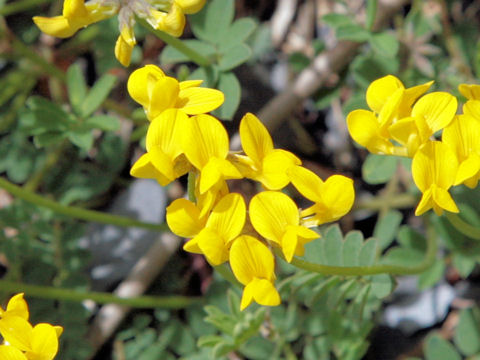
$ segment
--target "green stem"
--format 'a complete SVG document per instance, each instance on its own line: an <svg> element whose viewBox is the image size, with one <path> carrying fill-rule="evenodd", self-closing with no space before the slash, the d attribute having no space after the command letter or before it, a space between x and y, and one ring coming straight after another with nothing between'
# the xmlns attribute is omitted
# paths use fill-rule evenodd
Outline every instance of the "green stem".
<svg viewBox="0 0 480 360"><path fill-rule="evenodd" d="M370 199L362 200L355 202L353 209L356 210L364 209L371 210L375 210L379 211L387 207L390 208L409 208L413 206L417 203L418 199L414 196L405 192L404 194L382 196Z"/></svg>
<svg viewBox="0 0 480 360"><path fill-rule="evenodd" d="M445 212L445 215L448 220L455 228L457 230L464 235L471 238L476 240L480 240L480 229L469 224L462 220L458 214L453 213L449 212Z"/></svg>
<svg viewBox="0 0 480 360"><path fill-rule="evenodd" d="M405 266L382 264L367 266L336 266L324 265L313 263L294 257L291 262L292 265L302 269L327 275L356 276L362 276L380 274L405 275L412 275L421 273L430 268L436 260L437 246L437 239L432 226L427 222L428 233L427 236L427 250L423 261L418 265L409 267ZM279 249L275 249L275 253L279 256L284 257Z"/></svg>
<svg viewBox="0 0 480 360"><path fill-rule="evenodd" d="M52 2L54 0L16 0L18 1L13 1L4 5L4 6L0 8L0 16L7 16L33 8L39 5Z"/></svg>
<svg viewBox="0 0 480 360"><path fill-rule="evenodd" d="M203 67L211 64L211 61L207 58L187 45L179 39L159 30L154 29L143 19L137 17L136 21L142 26L146 29L152 33L164 42L172 46L185 55L194 62L198 65Z"/></svg>
<svg viewBox="0 0 480 360"><path fill-rule="evenodd" d="M85 300L91 300L101 304L106 304L111 303L138 308L159 308L157 307L176 309L184 308L192 304L200 301L200 298L195 298L180 296L146 296L127 298L119 297L110 293L98 292L86 292L74 290L20 283L4 280L0 280L0 290L6 292L17 293L22 292L29 296L46 299L60 300L81 302Z"/></svg>
<svg viewBox="0 0 480 360"><path fill-rule="evenodd" d="M100 212L71 206L67 206L38 195L13 184L0 176L0 188L4 189L16 197L39 206L47 208L57 213L65 215L73 218L100 223L114 225L122 227L137 227L160 232L169 230L166 224L158 224L141 222L127 217L107 214Z"/></svg>

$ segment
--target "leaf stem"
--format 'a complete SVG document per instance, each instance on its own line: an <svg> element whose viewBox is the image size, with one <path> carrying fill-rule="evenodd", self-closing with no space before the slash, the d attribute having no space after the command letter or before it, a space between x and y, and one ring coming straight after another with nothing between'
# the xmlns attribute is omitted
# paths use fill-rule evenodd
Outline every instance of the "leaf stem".
<svg viewBox="0 0 480 360"><path fill-rule="evenodd" d="M0 280L0 290L13 293L23 292L29 296L46 299L81 302L85 300L92 300L100 304L113 303L126 306L138 308L164 308L177 309L184 308L194 303L201 301L200 298L196 298L180 296L146 296L127 298L120 297L110 293L102 292L87 292L70 289L52 287L21 283L5 280Z"/></svg>
<svg viewBox="0 0 480 360"><path fill-rule="evenodd" d="M367 266L336 266L324 265L310 262L294 257L291 262L292 265L302 269L327 275L356 276L360 276L380 274L403 275L411 275L418 274L423 272L432 266L436 258L437 248L437 242L436 235L432 226L427 221L427 248L425 256L422 262L415 266L406 266L382 264ZM282 252L278 249L274 249L276 255L283 257Z"/></svg>
<svg viewBox="0 0 480 360"><path fill-rule="evenodd" d="M6 4L1 7L0 10L0 16L6 16L10 15L33 8L39 5L52 2L54 0L18 0Z"/></svg>
<svg viewBox="0 0 480 360"><path fill-rule="evenodd" d="M162 31L154 29L143 19L137 17L136 21L142 26L164 42L172 46L185 55L199 66L204 67L210 65L211 61L207 58L187 45L179 39L172 36Z"/></svg>
<svg viewBox="0 0 480 360"><path fill-rule="evenodd" d="M77 207L64 205L36 194L30 191L24 189L16 185L1 177L0 178L0 188L4 189L16 197L39 206L47 208L57 213L78 219L100 223L114 225L122 227L137 227L160 232L167 231L168 227L165 223L159 224L149 223L143 222L122 216L108 214L92 210L89 210Z"/></svg>
<svg viewBox="0 0 480 360"><path fill-rule="evenodd" d="M480 240L480 229L469 224L463 220L461 218L458 214L453 213L449 212L445 212L445 215L448 220L455 228L457 230L464 235L471 238L476 240Z"/></svg>

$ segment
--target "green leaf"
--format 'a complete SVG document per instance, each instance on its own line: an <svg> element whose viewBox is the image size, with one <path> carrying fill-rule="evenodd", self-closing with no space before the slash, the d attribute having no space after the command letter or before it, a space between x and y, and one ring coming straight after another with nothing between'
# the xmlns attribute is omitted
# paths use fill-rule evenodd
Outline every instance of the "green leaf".
<svg viewBox="0 0 480 360"><path fill-rule="evenodd" d="M172 64L184 62L189 62L192 60L190 58L169 44L162 52L160 56L160 62L163 64ZM183 43L207 58L212 58L218 53L214 46L206 42L198 40L183 40Z"/></svg>
<svg viewBox="0 0 480 360"><path fill-rule="evenodd" d="M387 252L383 257L382 260L383 263L391 265L408 266L415 266L423 261L424 255L422 252L408 248L395 247Z"/></svg>
<svg viewBox="0 0 480 360"><path fill-rule="evenodd" d="M468 254L456 253L454 253L452 259L453 266L455 267L463 278L467 278L471 273L473 270L475 266L476 262L473 258L468 256Z"/></svg>
<svg viewBox="0 0 480 360"><path fill-rule="evenodd" d="M373 238L371 238L366 241L363 245L359 255L359 266L368 266L373 265L377 256L377 252L378 244L377 240Z"/></svg>
<svg viewBox="0 0 480 360"><path fill-rule="evenodd" d="M70 141L74 144L80 148L85 151L89 151L93 145L93 140L94 140L92 131L89 129L80 129L76 130L73 130L67 133L67 135Z"/></svg>
<svg viewBox="0 0 480 360"><path fill-rule="evenodd" d="M361 26L356 24L349 25L345 25L341 26L336 29L336 35L337 39L354 41L355 42L363 42L369 40L371 35L370 32Z"/></svg>
<svg viewBox="0 0 480 360"><path fill-rule="evenodd" d="M365 27L370 30L372 29L375 19L377 10L378 2L377 0L367 0L366 9L366 20Z"/></svg>
<svg viewBox="0 0 480 360"><path fill-rule="evenodd" d="M51 132L47 132L49 133L45 133L35 136L34 139L34 143L37 148L46 147L59 143L65 139L67 135L65 133Z"/></svg>
<svg viewBox="0 0 480 360"><path fill-rule="evenodd" d="M101 130L108 131L114 131L119 130L120 126L120 122L118 118L112 116L106 115L98 115L88 118L85 122L85 126L89 128L97 128Z"/></svg>
<svg viewBox="0 0 480 360"><path fill-rule="evenodd" d="M397 73L399 66L399 61L397 58L393 59L380 56L371 53L369 54L356 56L352 63L352 71L355 79L360 85L366 89L373 81L383 76L390 74Z"/></svg>
<svg viewBox="0 0 480 360"><path fill-rule="evenodd" d="M219 68L220 70L225 72L231 70L245 62L249 59L252 53L249 47L242 43L224 50L218 62Z"/></svg>
<svg viewBox="0 0 480 360"><path fill-rule="evenodd" d="M189 16L189 22L192 28L194 35L199 39L216 44L220 43L222 38L226 35L234 17L234 0L211 0L199 13Z"/></svg>
<svg viewBox="0 0 480 360"><path fill-rule="evenodd" d="M235 45L243 42L254 32L257 25L255 21L251 18L247 17L235 21L228 29L226 33L220 39L219 48L222 52L227 49Z"/></svg>
<svg viewBox="0 0 480 360"><path fill-rule="evenodd" d="M342 246L343 246L342 239L342 234L340 229L338 225L333 225L329 227L324 236L324 256L326 261L325 265L341 266L343 265Z"/></svg>
<svg viewBox="0 0 480 360"><path fill-rule="evenodd" d="M228 120L232 119L239 105L241 96L241 87L239 82L237 78L234 73L221 73L217 87L221 91L225 94L225 101L223 105L219 108L212 112L216 116L224 120Z"/></svg>
<svg viewBox="0 0 480 360"><path fill-rule="evenodd" d="M109 74L105 74L98 80L90 90L84 101L82 105L81 112L81 116L87 117L100 107L100 106L105 100L114 86L117 78L114 76Z"/></svg>
<svg viewBox="0 0 480 360"><path fill-rule="evenodd" d="M66 81L68 93L69 100L74 112L79 115L81 114L81 106L87 93L87 86L85 82L84 76L80 67L77 63L73 63L68 69L66 73Z"/></svg>
<svg viewBox="0 0 480 360"><path fill-rule="evenodd" d="M398 231L397 240L403 247L408 248L422 252L426 252L426 240L424 236L407 225L402 225Z"/></svg>
<svg viewBox="0 0 480 360"><path fill-rule="evenodd" d="M392 293L395 287L395 279L391 275L385 274L381 274L377 275L373 275L371 278L371 293L379 299L383 299L384 298Z"/></svg>
<svg viewBox="0 0 480 360"><path fill-rule="evenodd" d="M246 344L241 347L241 353L248 359L255 360L259 360L270 359L272 354L275 352L275 347L274 343L262 337L255 337L248 340Z"/></svg>
<svg viewBox="0 0 480 360"><path fill-rule="evenodd" d="M425 360L461 360L461 357L455 349L452 344L435 334L436 335L429 336L426 342L425 347Z"/></svg>
<svg viewBox="0 0 480 360"><path fill-rule="evenodd" d="M237 322L232 316L226 314L214 305L208 305L204 308L208 315L204 320L209 323L213 325L218 329L226 334L233 335L234 328Z"/></svg>
<svg viewBox="0 0 480 360"><path fill-rule="evenodd" d="M383 32L381 33L372 34L370 39L370 43L373 49L378 55L390 58L392 58L396 56L398 52L399 48L399 42L397 38L393 35L389 33Z"/></svg>
<svg viewBox="0 0 480 360"><path fill-rule="evenodd" d="M32 96L27 100L26 104L29 110L21 116L22 128L29 132L29 134L34 135L40 134L49 131L59 131L57 132L65 131L70 125L69 119L70 115L63 110L62 108L46 99L38 96Z"/></svg>
<svg viewBox="0 0 480 360"><path fill-rule="evenodd" d="M198 338L197 345L199 347L213 347L219 343L220 342L224 340L225 339L221 336L215 335L205 335Z"/></svg>
<svg viewBox="0 0 480 360"><path fill-rule="evenodd" d="M432 287L436 284L442 279L445 272L445 262L442 260L437 260L430 268L419 275L418 282L418 289L423 290Z"/></svg>
<svg viewBox="0 0 480 360"><path fill-rule="evenodd" d="M370 184L382 184L388 182L395 173L397 168L398 158L391 156L380 155L374 154L369 154L366 159L362 166L362 176L365 181Z"/></svg>
<svg viewBox="0 0 480 360"><path fill-rule="evenodd" d="M343 266L358 266L359 256L360 251L362 247L364 239L363 238L363 234L359 231L351 231L345 236L345 240L343 244Z"/></svg>
<svg viewBox="0 0 480 360"><path fill-rule="evenodd" d="M227 297L229 309L232 314L233 315L239 317L241 316L240 307L240 298L233 290L229 289L227 293Z"/></svg>
<svg viewBox="0 0 480 360"><path fill-rule="evenodd" d="M217 66L209 66L207 67L200 67L198 68L189 75L188 80L202 80L204 81L203 86L211 88L215 88L219 77L219 71Z"/></svg>
<svg viewBox="0 0 480 360"><path fill-rule="evenodd" d="M327 25L334 29L335 29L342 26L350 25L354 25L354 23L351 17L347 15L334 13L330 13L323 16L322 19Z"/></svg>
<svg viewBox="0 0 480 360"><path fill-rule="evenodd" d="M288 61L293 71L298 72L299 72L306 68L310 64L311 60L308 56L301 52L294 52L289 56Z"/></svg>
<svg viewBox="0 0 480 360"><path fill-rule="evenodd" d="M478 314L478 309L475 309L477 313L477 317L475 314L474 309L462 309L460 312L458 324L455 331L454 338L454 343L462 353L466 356L470 356L475 354L480 351L480 330Z"/></svg>
<svg viewBox="0 0 480 360"><path fill-rule="evenodd" d="M213 358L218 358L224 356L230 352L235 350L236 349L236 345L230 343L225 340L221 342L220 342L216 345L214 347L212 351Z"/></svg>
<svg viewBox="0 0 480 360"><path fill-rule="evenodd" d="M318 91L315 93L313 97L315 102L315 107L320 110L326 108L330 106L333 100L339 98L340 92L341 87L339 85L338 87L332 88L323 87Z"/></svg>
<svg viewBox="0 0 480 360"><path fill-rule="evenodd" d="M395 210L390 210L382 216L377 222L374 229L373 236L379 240L379 245L382 250L387 248L391 244L394 239L398 229L403 217L399 211Z"/></svg>

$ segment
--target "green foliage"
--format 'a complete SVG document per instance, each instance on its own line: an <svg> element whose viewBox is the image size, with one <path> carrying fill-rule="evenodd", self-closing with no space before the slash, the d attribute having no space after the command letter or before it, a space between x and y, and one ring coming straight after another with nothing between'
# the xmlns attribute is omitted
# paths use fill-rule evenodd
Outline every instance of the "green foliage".
<svg viewBox="0 0 480 360"><path fill-rule="evenodd" d="M212 113L221 119L228 120L232 118L240 102L240 83L232 70L249 60L252 55L252 50L245 42L254 31L257 25L252 18L243 18L234 21L234 0L212 0L198 13L190 16L190 23L197 40L184 40L184 43L211 61L209 66L198 69L190 74L189 79L203 79L206 86L217 88L225 94L225 103L218 109ZM165 49L160 56L161 64L171 64L190 61L190 59L175 48L169 45Z"/></svg>
<svg viewBox="0 0 480 360"><path fill-rule="evenodd" d="M362 166L362 176L365 181L370 184L382 184L388 182L395 173L397 169L398 162L398 158L393 156L388 156L373 154L368 154L368 155Z"/></svg>
<svg viewBox="0 0 480 360"><path fill-rule="evenodd" d="M73 112L68 112L58 105L44 98L37 96L30 97L26 103L26 108L21 115L20 119L22 131L33 136L36 147L46 147L60 143L66 139L87 153L92 147L94 140L93 129L99 129L105 131L115 131L119 129L120 124L117 118L106 115L92 115L104 102L115 84L116 80L114 76L106 74L99 79L90 90L88 90L79 65L73 64L67 72L67 85L70 104Z"/></svg>

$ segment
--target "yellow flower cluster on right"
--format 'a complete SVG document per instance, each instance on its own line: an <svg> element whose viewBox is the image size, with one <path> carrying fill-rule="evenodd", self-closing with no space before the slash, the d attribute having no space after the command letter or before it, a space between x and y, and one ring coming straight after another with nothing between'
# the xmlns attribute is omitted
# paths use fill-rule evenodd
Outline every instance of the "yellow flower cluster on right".
<svg viewBox="0 0 480 360"><path fill-rule="evenodd" d="M420 215L432 208L438 216L444 211L459 212L458 208L448 191L453 186L464 184L471 188L476 188L480 175L480 85L460 84L459 91L469 100L463 105L463 114L457 115L458 100L451 94L444 92L434 92L425 94L434 81L410 88L405 88L401 81L394 76L389 75L372 82L367 90L366 97L367 103L371 110L354 110L347 115L347 123L349 131L353 139L372 153L412 157L412 179L423 194L414 214ZM442 130L441 142L434 136Z"/></svg>
<svg viewBox="0 0 480 360"><path fill-rule="evenodd" d="M150 122L146 137L146 153L140 157L131 169L131 174L136 177L156 179L162 186L189 172L194 175L194 199L175 199L167 209L167 224L176 235L191 239L183 246L186 251L204 255L210 264L216 266L228 261L236 278L245 286L241 302L241 310L254 301L262 305L279 305L280 297L274 286L275 277L273 248L277 248L289 263L295 255L304 255L304 244L321 236L310 228L327 222L336 221L350 210L354 201L353 180L340 175L333 175L324 182L316 174L301 166L301 160L289 151L274 148L272 139L266 128L254 114L247 113L241 121L239 130L243 152L230 152L227 131L219 120L206 113L219 107L223 102L223 93L217 90L198 87L202 81L179 82L175 79L167 76L156 66L149 65L135 71L129 78L128 89L131 96L142 105ZM229 191L228 180L247 178L259 182L264 190L253 196L248 205L241 194ZM300 210L292 199L281 190L290 183L313 204L309 208Z"/></svg>
<svg viewBox="0 0 480 360"><path fill-rule="evenodd" d="M58 351L58 339L63 332L63 328L46 323L42 323L32 326L29 321L29 315L28 306L23 297L23 292L14 296L9 300L6 310L0 308L0 333L4 340L4 344L0 345L0 359L5 360L50 360L54 359Z"/></svg>

